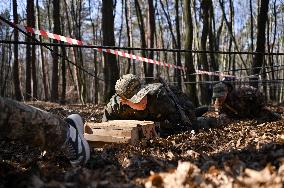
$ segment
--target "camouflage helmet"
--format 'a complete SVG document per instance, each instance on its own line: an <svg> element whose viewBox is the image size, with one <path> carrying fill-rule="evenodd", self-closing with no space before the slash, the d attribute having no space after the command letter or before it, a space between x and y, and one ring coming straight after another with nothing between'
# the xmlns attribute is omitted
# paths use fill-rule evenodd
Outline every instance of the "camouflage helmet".
<svg viewBox="0 0 284 188"><path fill-rule="evenodd" d="M130 74L125 74L127 75L123 75L119 80L117 80L115 87L116 92L119 96L124 98L134 103L139 103L143 98L143 97L147 95L150 91L155 90L161 86L161 84L159 83L149 84L145 85L141 84L140 80L139 79L136 75Z"/></svg>
<svg viewBox="0 0 284 188"><path fill-rule="evenodd" d="M218 98L223 96L228 92L228 88L227 87L224 83L221 82L219 83L215 85L214 84L213 90L213 94L212 98Z"/></svg>

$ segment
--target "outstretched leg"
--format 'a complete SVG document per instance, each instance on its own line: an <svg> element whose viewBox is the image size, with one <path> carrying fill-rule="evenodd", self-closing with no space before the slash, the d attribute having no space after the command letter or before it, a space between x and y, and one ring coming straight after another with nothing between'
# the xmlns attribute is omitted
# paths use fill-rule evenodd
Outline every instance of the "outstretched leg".
<svg viewBox="0 0 284 188"><path fill-rule="evenodd" d="M23 104L7 98L0 97L0 138L8 138L22 141L24 143L41 148L41 149L55 154L59 154L62 152L69 158L72 164L76 165L85 163L89 159L90 153L88 144L83 137L83 123L81 117L78 115L69 116L65 121L55 115L31 106ZM76 161L73 164L72 161Z"/></svg>

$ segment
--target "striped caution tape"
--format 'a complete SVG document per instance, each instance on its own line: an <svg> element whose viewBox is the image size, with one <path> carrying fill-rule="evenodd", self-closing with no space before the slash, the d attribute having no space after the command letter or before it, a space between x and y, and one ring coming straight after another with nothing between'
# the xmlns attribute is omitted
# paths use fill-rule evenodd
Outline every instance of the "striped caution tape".
<svg viewBox="0 0 284 188"><path fill-rule="evenodd" d="M132 59L137 60L141 62L144 62L153 64L169 68L173 68L185 71L186 72L187 71L186 67L178 66L177 66L173 64L164 63L160 61L158 61L140 56L132 54L127 53L123 51L120 51L113 49L112 49L92 48L99 51L100 52L104 52L114 54L114 55ZM84 45L92 45L90 44L79 40L48 32L49 31L40 30L18 24L17 23L17 27L26 32L29 33L41 36L59 41L61 41L69 44L81 46ZM203 74L219 76L224 77L236 77L234 76L221 73L205 71L201 70L196 70L196 74Z"/></svg>

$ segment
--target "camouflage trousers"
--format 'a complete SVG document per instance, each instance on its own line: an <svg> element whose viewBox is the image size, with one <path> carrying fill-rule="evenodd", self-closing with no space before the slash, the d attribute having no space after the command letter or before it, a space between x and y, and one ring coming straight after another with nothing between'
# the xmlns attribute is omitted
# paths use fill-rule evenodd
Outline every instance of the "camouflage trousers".
<svg viewBox="0 0 284 188"><path fill-rule="evenodd" d="M68 125L65 121L54 115L47 112L34 107L30 106L14 101L10 99L0 97L0 139L6 138L19 140L26 144L34 146L39 147L44 150L51 152L55 152L60 151L67 139L68 130Z"/></svg>

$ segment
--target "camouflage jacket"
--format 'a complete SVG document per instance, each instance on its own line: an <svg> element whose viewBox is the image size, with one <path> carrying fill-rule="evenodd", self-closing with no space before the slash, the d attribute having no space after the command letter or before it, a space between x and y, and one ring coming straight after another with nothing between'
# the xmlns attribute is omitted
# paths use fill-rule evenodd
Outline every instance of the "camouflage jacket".
<svg viewBox="0 0 284 188"><path fill-rule="evenodd" d="M112 120L117 119L131 119L144 120L159 121L168 120L172 124L182 124L179 111L178 111L175 103L168 93L164 86L162 84L156 91L152 91L147 94L147 98L148 100L147 105L145 110L135 110L131 108L127 105L122 105L120 101L120 97L116 94L111 98L104 111L103 119L102 121ZM179 104L183 109L185 113L189 118L193 122L196 118L193 109L194 109L192 103L188 99L186 95L173 88L171 88L176 95L179 101Z"/></svg>
<svg viewBox="0 0 284 188"><path fill-rule="evenodd" d="M264 102L264 98L261 92L255 88L250 86L245 86L235 89L228 93L228 95L225 101L222 105L218 112L223 113L227 115L228 117L233 118L251 118L258 117L263 113L261 113L265 104Z"/></svg>

